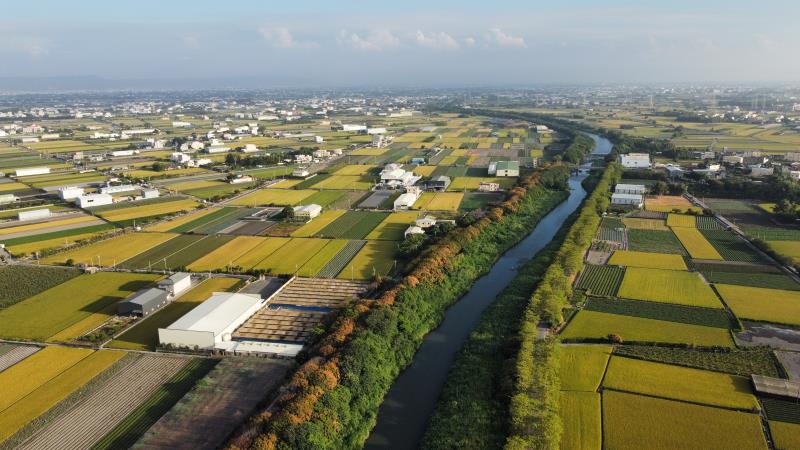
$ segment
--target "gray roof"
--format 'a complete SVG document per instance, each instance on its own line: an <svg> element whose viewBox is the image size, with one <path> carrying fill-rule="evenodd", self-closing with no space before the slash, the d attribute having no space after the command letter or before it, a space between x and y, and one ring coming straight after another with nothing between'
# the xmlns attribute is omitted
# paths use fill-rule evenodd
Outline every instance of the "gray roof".
<svg viewBox="0 0 800 450"><path fill-rule="evenodd" d="M129 297L124 301L126 302L139 305L145 305L155 300L159 300L161 297L165 297L168 293L166 291L156 288L149 288L138 291L130 297Z"/></svg>
<svg viewBox="0 0 800 450"><path fill-rule="evenodd" d="M753 384L755 388L756 392L769 394L786 397L796 398L800 398L800 382L758 375L751 375Z"/></svg>
<svg viewBox="0 0 800 450"><path fill-rule="evenodd" d="M178 272L163 280L162 280L157 284L162 285L169 285L177 283L187 278L191 277L190 273Z"/></svg>
<svg viewBox="0 0 800 450"><path fill-rule="evenodd" d="M441 175L433 178L432 177L432 181L442 182L449 183L451 182L450 178L446 176L442 175Z"/></svg>

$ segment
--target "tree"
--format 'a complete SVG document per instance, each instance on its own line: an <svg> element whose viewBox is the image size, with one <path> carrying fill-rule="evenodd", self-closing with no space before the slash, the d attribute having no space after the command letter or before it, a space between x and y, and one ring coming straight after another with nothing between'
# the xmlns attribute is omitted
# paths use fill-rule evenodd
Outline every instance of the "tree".
<svg viewBox="0 0 800 450"><path fill-rule="evenodd" d="M154 162L152 165L152 170L158 172L164 171L168 168L167 164L163 162Z"/></svg>
<svg viewBox="0 0 800 450"><path fill-rule="evenodd" d="M655 195L663 195L667 192L668 188L667 184L666 183L662 181L657 181L651 188L651 192Z"/></svg>
<svg viewBox="0 0 800 450"><path fill-rule="evenodd" d="M289 206L285 206L282 212L282 216L286 219L290 220L294 218L295 214L293 207Z"/></svg>

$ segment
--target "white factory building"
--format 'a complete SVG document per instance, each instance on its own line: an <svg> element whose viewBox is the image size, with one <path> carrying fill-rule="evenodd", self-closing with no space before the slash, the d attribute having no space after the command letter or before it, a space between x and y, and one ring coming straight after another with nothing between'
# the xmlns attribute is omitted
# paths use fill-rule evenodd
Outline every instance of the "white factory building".
<svg viewBox="0 0 800 450"><path fill-rule="evenodd" d="M632 184L628 184L618 183L615 187L615 193L622 194L630 194L645 195L647 190L646 185Z"/></svg>
<svg viewBox="0 0 800 450"><path fill-rule="evenodd" d="M84 195L84 189L80 187L74 187L66 186L68 187L63 187L59 189L59 195L62 200L72 200Z"/></svg>
<svg viewBox="0 0 800 450"><path fill-rule="evenodd" d="M110 194L124 192L132 191L140 189L139 185L124 184L122 185L111 185L100 188L100 194Z"/></svg>
<svg viewBox="0 0 800 450"><path fill-rule="evenodd" d="M172 296L176 296L180 294L191 287L191 274L183 272L178 272L158 282L158 287L166 291Z"/></svg>
<svg viewBox="0 0 800 450"><path fill-rule="evenodd" d="M226 293L214 292L210 298L166 328L159 328L158 332L160 344L178 347L195 348L209 350L224 342L231 341L232 333L251 316L265 305L267 300L253 294Z"/></svg>
<svg viewBox="0 0 800 450"><path fill-rule="evenodd" d="M29 167L23 168L16 169L15 174L17 177L21 177L35 175L49 174L51 170L49 167Z"/></svg>
<svg viewBox="0 0 800 450"><path fill-rule="evenodd" d="M621 164L624 168L651 168L651 163L649 154L641 153L630 153L628 154L624 154L620 156L620 160Z"/></svg>
<svg viewBox="0 0 800 450"><path fill-rule="evenodd" d="M21 221L35 220L39 219L48 218L51 216L51 211L46 208L42 209L28 210L18 211L18 220Z"/></svg>
<svg viewBox="0 0 800 450"><path fill-rule="evenodd" d="M639 208L642 206L643 199L642 195L632 194L613 193L611 199L611 203L614 205L628 205L633 206Z"/></svg>
<svg viewBox="0 0 800 450"><path fill-rule="evenodd" d="M308 204L310 205L294 206L294 216L296 220L303 221L309 221L317 217L321 214L322 210L321 206L317 204Z"/></svg>
<svg viewBox="0 0 800 450"><path fill-rule="evenodd" d="M75 200L77 204L80 208L85 208L99 206L108 205L113 203L113 197L109 194L87 194L89 195L84 195L77 198Z"/></svg>

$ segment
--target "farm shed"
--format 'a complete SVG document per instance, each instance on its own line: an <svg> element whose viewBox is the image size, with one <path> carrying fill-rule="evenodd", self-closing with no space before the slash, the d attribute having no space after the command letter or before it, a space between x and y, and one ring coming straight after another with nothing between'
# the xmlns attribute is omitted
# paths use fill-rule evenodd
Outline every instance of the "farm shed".
<svg viewBox="0 0 800 450"><path fill-rule="evenodd" d="M46 208L42 209L39 209L23 211L18 211L18 220L23 221L41 219L47 218L51 217L51 211Z"/></svg>
<svg viewBox="0 0 800 450"><path fill-rule="evenodd" d="M294 207L294 213L296 220L309 221L316 217L320 215L322 211L322 206L315 204L311 204L307 205L299 206Z"/></svg>
<svg viewBox="0 0 800 450"><path fill-rule="evenodd" d="M490 162L488 169L488 174L499 177L514 177L519 176L519 161L498 161L496 162Z"/></svg>
<svg viewBox="0 0 800 450"><path fill-rule="evenodd" d="M158 282L158 287L166 291L171 295L176 296L191 287L191 275L188 273L178 272L165 279Z"/></svg>
<svg viewBox="0 0 800 450"><path fill-rule="evenodd" d="M17 177L21 177L33 175L38 175L49 174L51 170L49 167L29 167L27 168L22 168L16 169L15 173Z"/></svg>
<svg viewBox="0 0 800 450"><path fill-rule="evenodd" d="M0 204L12 203L18 201L18 198L13 194L3 194L1 195L0 196Z"/></svg>
<svg viewBox="0 0 800 450"><path fill-rule="evenodd" d="M62 200L72 200L84 195L84 189L80 187L63 187L59 189L59 194Z"/></svg>
<svg viewBox="0 0 800 450"><path fill-rule="evenodd" d="M627 194L644 195L647 190L646 186L642 185L634 184L628 184L618 183L615 187L615 193L620 194Z"/></svg>
<svg viewBox="0 0 800 450"><path fill-rule="evenodd" d="M138 291L118 304L118 314L123 315L136 314L134 315L146 316L156 310L168 302L168 293L162 289L154 288L148 288Z"/></svg>
<svg viewBox="0 0 800 450"><path fill-rule="evenodd" d="M420 196L415 193L408 192L403 194L402 194L394 201L393 208L395 211L402 210L406 210L410 209Z"/></svg>
<svg viewBox="0 0 800 450"><path fill-rule="evenodd" d="M629 194L613 193L611 199L611 203L615 205L631 205L640 208L642 205L642 196L635 194Z"/></svg>
<svg viewBox="0 0 800 450"><path fill-rule="evenodd" d="M444 192L451 183L451 180L448 176L441 175L431 179L428 183L428 189L434 191L440 192Z"/></svg>
<svg viewBox="0 0 800 450"><path fill-rule="evenodd" d="M214 292L211 297L169 326L158 330L160 344L172 346L204 349L208 350L225 341L229 341L233 332L251 316L266 304L266 300L261 299L260 295Z"/></svg>
<svg viewBox="0 0 800 450"><path fill-rule="evenodd" d="M800 382L753 374L751 377L754 388L757 393L780 397L785 397L793 399L800 399Z"/></svg>

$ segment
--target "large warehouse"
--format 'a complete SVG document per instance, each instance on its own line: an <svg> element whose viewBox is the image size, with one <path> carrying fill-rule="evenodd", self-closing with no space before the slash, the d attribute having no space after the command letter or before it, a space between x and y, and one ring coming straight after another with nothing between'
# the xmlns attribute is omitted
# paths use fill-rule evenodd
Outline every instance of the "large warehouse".
<svg viewBox="0 0 800 450"><path fill-rule="evenodd" d="M216 292L207 300L166 328L159 328L159 342L163 345L203 349L213 349L215 345L224 341L229 341L234 330L265 305L267 300L255 294L222 293Z"/></svg>

